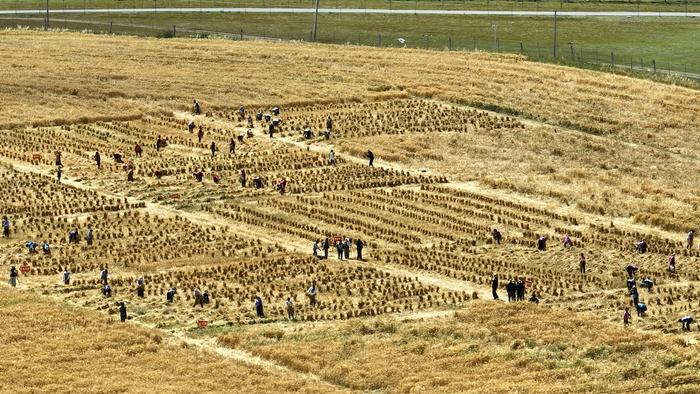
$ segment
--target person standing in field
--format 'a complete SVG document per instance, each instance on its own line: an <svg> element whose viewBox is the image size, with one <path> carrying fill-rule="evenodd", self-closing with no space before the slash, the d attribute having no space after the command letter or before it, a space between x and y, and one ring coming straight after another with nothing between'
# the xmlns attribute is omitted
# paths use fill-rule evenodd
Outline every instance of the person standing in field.
<svg viewBox="0 0 700 394"><path fill-rule="evenodd" d="M16 287L17 286L17 282L18 272L15 266L11 266L10 271L10 280L9 282L12 287Z"/></svg>
<svg viewBox="0 0 700 394"><path fill-rule="evenodd" d="M285 303L285 310L287 314L288 319L290 320L294 320L294 305L291 299L291 297L288 297Z"/></svg>
<svg viewBox="0 0 700 394"><path fill-rule="evenodd" d="M57 165L56 170L57 183L60 183L62 175L62 166L58 166Z"/></svg>
<svg viewBox="0 0 700 394"><path fill-rule="evenodd" d="M240 177L241 187L245 188L246 186L247 177L245 169L241 169L240 173Z"/></svg>
<svg viewBox="0 0 700 394"><path fill-rule="evenodd" d="M127 319L127 309L125 303L126 302L121 302L119 309L120 314L120 318L121 322L125 322Z"/></svg>
<svg viewBox="0 0 700 394"><path fill-rule="evenodd" d="M364 246L364 242L360 239L359 238L356 242L357 258L357 260L363 261L362 253Z"/></svg>
<svg viewBox="0 0 700 394"><path fill-rule="evenodd" d="M523 278L519 278L516 283L516 287L517 301L525 301L525 286Z"/></svg>
<svg viewBox="0 0 700 394"><path fill-rule="evenodd" d="M317 240L315 240L313 244L312 250L313 256L314 257L318 258L319 241Z"/></svg>
<svg viewBox="0 0 700 394"><path fill-rule="evenodd" d="M343 252L343 246L341 241L337 241L336 243L336 247L338 256L338 259L342 261L344 253Z"/></svg>
<svg viewBox="0 0 700 394"><path fill-rule="evenodd" d="M265 317L262 299L258 296L257 295L254 299L254 304L256 312L257 317L259 318L263 318Z"/></svg>
<svg viewBox="0 0 700 394"><path fill-rule="evenodd" d="M367 157L369 161L369 167L373 167L374 155L372 151L370 150L368 150L367 153Z"/></svg>
<svg viewBox="0 0 700 394"><path fill-rule="evenodd" d="M63 273L62 276L64 285L70 285L70 275L71 275L67 268L66 268Z"/></svg>
<svg viewBox="0 0 700 394"><path fill-rule="evenodd" d="M93 230L91 224L88 224L85 238L86 240L87 246L92 246L94 238Z"/></svg>
<svg viewBox="0 0 700 394"><path fill-rule="evenodd" d="M217 148L216 145L217 144L213 141L212 140L210 147L211 153L213 158L215 156Z"/></svg>
<svg viewBox="0 0 700 394"><path fill-rule="evenodd" d="M497 293L499 282L497 274L495 274L492 280L492 293L494 300L498 300L499 298Z"/></svg>
<svg viewBox="0 0 700 394"><path fill-rule="evenodd" d="M579 269L580 273L586 273L586 259L583 253L581 253L579 259Z"/></svg>
<svg viewBox="0 0 700 394"><path fill-rule="evenodd" d="M141 148L140 144L136 143L134 149L134 150L136 157L141 157L142 155L142 146Z"/></svg>
<svg viewBox="0 0 700 394"><path fill-rule="evenodd" d="M235 146L236 148L235 139L233 138L231 138L229 145L229 151L230 155L234 155L235 153Z"/></svg>
<svg viewBox="0 0 700 394"><path fill-rule="evenodd" d="M108 274L109 276L108 267L106 266L102 268L100 274L100 280L103 285L107 285L108 281Z"/></svg>
<svg viewBox="0 0 700 394"><path fill-rule="evenodd" d="M623 316L623 320L624 326L628 326L630 323L631 315L629 311L629 308L625 308L625 311Z"/></svg>
<svg viewBox="0 0 700 394"><path fill-rule="evenodd" d="M99 152L100 151L96 151L94 157L98 170L101 169L101 156Z"/></svg>
<svg viewBox="0 0 700 394"><path fill-rule="evenodd" d="M59 167L62 166L62 152L60 151L55 151L55 166Z"/></svg>
<svg viewBox="0 0 700 394"><path fill-rule="evenodd" d="M334 150L331 149L329 155L329 163L334 166L336 166L336 156Z"/></svg>
<svg viewBox="0 0 700 394"><path fill-rule="evenodd" d="M668 269L669 273L675 273L676 269L676 255L677 254L673 253L669 256L668 261Z"/></svg>
<svg viewBox="0 0 700 394"><path fill-rule="evenodd" d="M328 259L328 252L330 247L330 243L328 238L326 237L323 244L324 255L324 259Z"/></svg>
<svg viewBox="0 0 700 394"><path fill-rule="evenodd" d="M687 244L686 248L690 250L693 246L694 242L694 235L695 229L691 230L687 233Z"/></svg>
<svg viewBox="0 0 700 394"><path fill-rule="evenodd" d="M195 115L199 115L201 112L201 107L199 103L198 103L196 99L193 99L194 113Z"/></svg>
<svg viewBox="0 0 700 394"><path fill-rule="evenodd" d="M9 238L10 234L10 222L7 216L3 216L2 224L3 230L3 237L5 238Z"/></svg>
<svg viewBox="0 0 700 394"><path fill-rule="evenodd" d="M193 292L194 299L194 303L193 307L196 307L198 304L202 309L204 305L203 298L201 291L199 289L195 289Z"/></svg>
<svg viewBox="0 0 700 394"><path fill-rule="evenodd" d="M318 290L316 286L315 282L312 282L311 286L307 289L306 294L308 296L311 308L312 307L316 307L317 305L317 300Z"/></svg>
<svg viewBox="0 0 700 394"><path fill-rule="evenodd" d="M506 289L508 297L508 302L512 302L516 300L516 295L515 297L516 290L516 286L513 280L511 279L510 279L506 286Z"/></svg>
<svg viewBox="0 0 700 394"><path fill-rule="evenodd" d="M268 125L269 138L273 138L274 134L274 123L270 122L269 127Z"/></svg>
<svg viewBox="0 0 700 394"><path fill-rule="evenodd" d="M204 132L202 126L200 125L197 136L198 136L198 143L200 143L201 145L204 136Z"/></svg>
<svg viewBox="0 0 700 394"><path fill-rule="evenodd" d="M143 298L144 298L145 294L145 281L142 275L136 281L137 295L138 297Z"/></svg>
<svg viewBox="0 0 700 394"><path fill-rule="evenodd" d="M333 125L333 121L330 115L328 115L326 121L326 129L330 135L331 131L332 133Z"/></svg>
<svg viewBox="0 0 700 394"><path fill-rule="evenodd" d="M350 239L344 239L346 240L342 243L342 247L345 260L349 260L350 256L350 251L351 243Z"/></svg>

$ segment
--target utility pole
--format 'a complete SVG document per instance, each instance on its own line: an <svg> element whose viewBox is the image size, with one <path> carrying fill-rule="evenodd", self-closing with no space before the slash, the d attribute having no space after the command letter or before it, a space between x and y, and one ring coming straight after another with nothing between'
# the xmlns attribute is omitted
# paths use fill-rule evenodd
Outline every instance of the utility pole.
<svg viewBox="0 0 700 394"><path fill-rule="evenodd" d="M318 18L319 4L320 0L316 0L316 3L314 16L312 34L312 41L316 43L317 37L317 26Z"/></svg>
<svg viewBox="0 0 700 394"><path fill-rule="evenodd" d="M49 0L46 0L46 28L48 31L49 27Z"/></svg>
<svg viewBox="0 0 700 394"><path fill-rule="evenodd" d="M557 58L557 11L554 11L554 24L553 43L553 54L554 58Z"/></svg>

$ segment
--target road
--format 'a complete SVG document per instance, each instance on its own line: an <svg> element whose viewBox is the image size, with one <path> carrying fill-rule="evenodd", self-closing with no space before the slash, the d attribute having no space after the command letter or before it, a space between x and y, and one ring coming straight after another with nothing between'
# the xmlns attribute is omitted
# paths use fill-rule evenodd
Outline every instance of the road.
<svg viewBox="0 0 700 394"><path fill-rule="evenodd" d="M102 14L163 13L193 13L197 12L210 13L273 13L277 14L296 13L314 13L314 8L245 8L218 7L214 8L145 8L57 9L50 10L50 14ZM397 9L372 9L350 8L321 8L317 11L322 14L387 14L410 15L448 15L481 16L487 15L496 16L520 16L524 17L541 16L553 16L555 11L495 11L473 10L419 10ZM556 14L562 17L690 17L700 17L700 12L641 12L607 11L596 12L582 11L561 11ZM34 10L0 10L0 15L29 15L44 14L46 10L38 9Z"/></svg>

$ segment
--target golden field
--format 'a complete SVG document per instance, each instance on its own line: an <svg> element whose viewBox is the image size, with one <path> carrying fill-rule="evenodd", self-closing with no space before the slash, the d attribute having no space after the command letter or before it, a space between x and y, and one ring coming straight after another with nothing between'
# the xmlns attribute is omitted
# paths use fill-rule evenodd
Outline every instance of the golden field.
<svg viewBox="0 0 700 394"><path fill-rule="evenodd" d="M700 91L590 71L533 63L519 56L299 44L182 39L156 39L18 30L0 31L0 94L5 110L0 117L0 189L5 191L0 213L11 220L10 238L0 238L1 269L26 266L17 289L0 286L0 305L7 318L1 324L3 373L15 386L0 385L0 391L55 392L103 390L109 392L261 391L498 392L696 392L698 328L682 331L678 318L700 313L700 249L685 247L685 232L696 227L699 188L696 135L700 128ZM358 260L355 243L343 260L332 245L325 260L311 256L313 241L335 236L364 241L363 260ZM638 265L637 281L648 276L656 282L653 291L640 288L639 297L650 307L645 316L637 318L626 287L626 265ZM491 278L500 276L499 295L502 301L509 278L527 281L526 297L538 296L540 304L492 301ZM241 104L252 117L282 108L273 138L268 137L269 121L254 119L252 128L236 112ZM100 270L108 265L112 297L101 294ZM27 252L29 240L51 244L51 254ZM211 303L195 307L194 289L209 291ZM318 304L311 305L305 293L313 282L318 286ZM632 244L643 238L650 244L646 254L634 253ZM129 321L118 323L117 302L128 306ZM55 151L62 152L62 179L56 180ZM667 256L677 252L677 271L667 272ZM329 139L322 136L328 114L335 122ZM548 234L548 250L535 250L535 240ZM635 315L629 328L621 324L625 307ZM264 300L264 316L256 315L254 297ZM284 301L292 299L296 316L289 320ZM193 97L202 104L203 115L190 112ZM144 297L137 296L135 281L144 276ZM579 254L587 257L587 273L578 272ZM504 243L494 244L491 229L500 229ZM170 287L179 290L172 304L165 301ZM94 243L84 240L88 225L94 229ZM377 156L373 167L367 166L367 149ZM284 194L275 189L280 178L288 182ZM73 229L81 234L77 243L67 242ZM574 240L571 249L561 245L565 234ZM71 284L61 282L63 271L71 271ZM328 163L331 148L337 154L335 166ZM238 177L243 169L249 175L244 186ZM96 167L95 151L101 152L101 168ZM157 150L156 139L169 141Z"/></svg>

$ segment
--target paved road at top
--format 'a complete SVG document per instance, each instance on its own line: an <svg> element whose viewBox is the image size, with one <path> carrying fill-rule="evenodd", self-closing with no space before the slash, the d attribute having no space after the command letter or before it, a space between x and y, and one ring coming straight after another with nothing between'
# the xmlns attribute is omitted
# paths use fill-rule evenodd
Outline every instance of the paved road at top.
<svg viewBox="0 0 700 394"><path fill-rule="evenodd" d="M117 14L146 13L272 13L280 14L295 13L314 13L314 8L237 8L221 7L219 8L146 8L84 9L50 9L50 14L81 14L85 13L98 14L112 13ZM420 10L398 9L372 9L350 8L320 8L318 13L325 14L390 14L413 15L450 15L497 16L553 16L555 11L504 11L466 10ZM700 12L658 12L592 11L561 11L556 14L563 17L694 17L700 17ZM21 15L44 14L46 10L37 9L33 10L0 10L0 15Z"/></svg>

